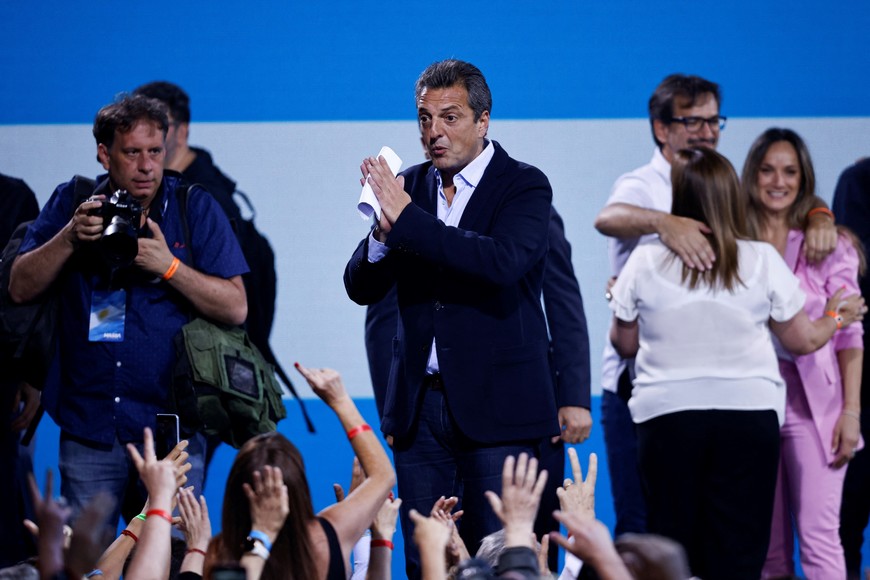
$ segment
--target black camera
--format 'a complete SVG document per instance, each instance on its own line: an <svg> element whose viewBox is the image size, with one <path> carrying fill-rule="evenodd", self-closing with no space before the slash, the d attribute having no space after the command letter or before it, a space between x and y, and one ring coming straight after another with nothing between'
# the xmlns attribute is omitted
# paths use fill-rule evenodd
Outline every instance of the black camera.
<svg viewBox="0 0 870 580"><path fill-rule="evenodd" d="M95 215L103 217L103 231L99 242L100 250L110 267L123 267L129 265L138 253L138 233L142 212L141 204L136 200L125 190L116 190L113 194L103 201L101 206L89 211L89 215Z"/></svg>

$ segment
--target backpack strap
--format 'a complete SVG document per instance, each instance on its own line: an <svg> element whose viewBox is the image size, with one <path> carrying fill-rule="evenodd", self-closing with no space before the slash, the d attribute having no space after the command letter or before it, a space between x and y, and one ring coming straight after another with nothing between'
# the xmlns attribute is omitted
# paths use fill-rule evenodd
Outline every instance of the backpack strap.
<svg viewBox="0 0 870 580"><path fill-rule="evenodd" d="M178 199L181 222L185 243L191 258L191 267L195 267L195 263L189 225L187 218L188 213L187 208L189 195L189 191L196 187L203 189L205 188L198 184L187 185L186 181L182 179L181 183L176 191L176 195ZM309 433L316 433L315 428L306 408L304 401L299 395L292 382L286 372L277 360L269 344L269 349L268 353L263 353L267 359L272 360L276 372L292 395L298 402Z"/></svg>

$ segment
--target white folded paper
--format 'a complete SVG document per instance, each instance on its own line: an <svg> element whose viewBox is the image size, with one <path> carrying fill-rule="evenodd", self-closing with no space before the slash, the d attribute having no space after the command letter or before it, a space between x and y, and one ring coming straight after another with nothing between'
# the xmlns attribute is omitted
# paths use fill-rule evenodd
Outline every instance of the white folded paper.
<svg viewBox="0 0 870 580"><path fill-rule="evenodd" d="M361 195L357 207L362 219L367 220L374 214L377 220L380 220L381 210L380 206L375 194L368 182L368 176L362 190ZM395 152L388 146L383 146L377 157L384 157L394 175L397 175L402 164L401 160Z"/></svg>

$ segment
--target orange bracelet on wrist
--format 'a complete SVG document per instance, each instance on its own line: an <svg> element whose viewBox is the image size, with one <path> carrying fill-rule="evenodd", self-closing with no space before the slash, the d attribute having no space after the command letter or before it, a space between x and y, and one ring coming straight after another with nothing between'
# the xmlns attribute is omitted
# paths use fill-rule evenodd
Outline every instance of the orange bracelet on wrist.
<svg viewBox="0 0 870 580"><path fill-rule="evenodd" d="M370 545L372 548L381 547L385 547L391 550L395 549L394 548L394 544L392 541L385 539L372 539Z"/></svg>
<svg viewBox="0 0 870 580"><path fill-rule="evenodd" d="M173 522L171 514L168 511L160 509L151 509L146 512L146 517L150 517L152 516L159 517L164 519L172 525Z"/></svg>
<svg viewBox="0 0 870 580"><path fill-rule="evenodd" d="M817 207L812 209L807 213L807 218L813 217L812 216L817 213L823 213L829 216L833 220L835 221L835 217L833 213L830 209L823 207Z"/></svg>
<svg viewBox="0 0 870 580"><path fill-rule="evenodd" d="M121 533L121 535L129 537L136 543L138 542L138 536L132 532L126 529L124 529Z"/></svg>
<svg viewBox="0 0 870 580"><path fill-rule="evenodd" d="M825 312L825 315L835 319L837 331L841 329L843 325L843 318L840 314L835 311L830 310Z"/></svg>
<svg viewBox="0 0 870 580"><path fill-rule="evenodd" d="M196 548L189 548L186 550L186 554L195 553L199 554L203 556L206 556L206 552L203 550Z"/></svg>
<svg viewBox="0 0 870 580"><path fill-rule="evenodd" d="M170 280L176 272L180 264L180 258L174 257L169 267L166 272L162 275L162 279L166 281Z"/></svg>
<svg viewBox="0 0 870 580"><path fill-rule="evenodd" d="M358 435L364 432L368 431L372 431L372 428L367 424L363 424L359 426L352 429L347 432L347 436L348 440L351 440Z"/></svg>

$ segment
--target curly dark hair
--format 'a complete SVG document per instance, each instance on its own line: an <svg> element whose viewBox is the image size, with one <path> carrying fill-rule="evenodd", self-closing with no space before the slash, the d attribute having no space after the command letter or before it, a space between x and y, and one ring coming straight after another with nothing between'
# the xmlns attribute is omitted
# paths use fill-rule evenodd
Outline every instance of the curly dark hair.
<svg viewBox="0 0 870 580"><path fill-rule="evenodd" d="M144 121L155 124L162 132L165 138L169 126L167 106L160 101L141 95L124 94L114 102L101 108L96 115L93 127L93 134L98 145L103 144L107 149L111 149L116 132L125 133L130 132L139 121Z"/></svg>

